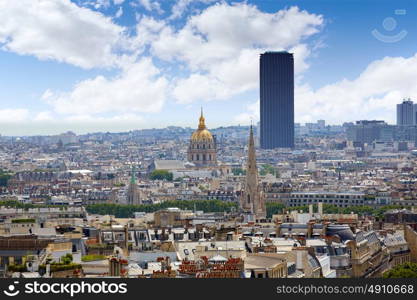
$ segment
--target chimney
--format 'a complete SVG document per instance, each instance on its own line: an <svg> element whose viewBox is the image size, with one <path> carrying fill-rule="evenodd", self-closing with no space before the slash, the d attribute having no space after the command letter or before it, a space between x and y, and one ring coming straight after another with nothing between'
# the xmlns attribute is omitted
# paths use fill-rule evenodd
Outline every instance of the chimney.
<svg viewBox="0 0 417 300"><path fill-rule="evenodd" d="M313 227L315 223L314 221L311 221L307 223L307 238L311 238L313 233Z"/></svg>
<svg viewBox="0 0 417 300"><path fill-rule="evenodd" d="M305 236L299 235L298 234L297 239L301 246L306 246L306 240Z"/></svg>
<svg viewBox="0 0 417 300"><path fill-rule="evenodd" d="M319 203L318 204L318 214L319 212L321 219L323 216L323 203L321 202Z"/></svg>
<svg viewBox="0 0 417 300"><path fill-rule="evenodd" d="M323 226L322 233L323 236L327 236L327 228L330 223L331 222L323 222Z"/></svg>
<svg viewBox="0 0 417 300"><path fill-rule="evenodd" d="M328 246L331 246L333 239L331 236L325 236L325 241Z"/></svg>
<svg viewBox="0 0 417 300"><path fill-rule="evenodd" d="M124 248L125 248L124 250L126 258L129 256L129 248L128 250L129 236L128 225L125 225L124 230L125 241L124 242Z"/></svg>
<svg viewBox="0 0 417 300"><path fill-rule="evenodd" d="M281 235L281 224L283 224L279 221L277 221L276 224L276 228L275 233L276 231L276 237L280 237Z"/></svg>

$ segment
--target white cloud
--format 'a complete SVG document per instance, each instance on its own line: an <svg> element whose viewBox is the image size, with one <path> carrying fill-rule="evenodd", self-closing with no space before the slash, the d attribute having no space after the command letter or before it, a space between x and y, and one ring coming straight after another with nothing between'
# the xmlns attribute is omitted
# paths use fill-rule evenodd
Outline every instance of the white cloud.
<svg viewBox="0 0 417 300"><path fill-rule="evenodd" d="M354 80L345 80L326 85L316 90L314 90L306 84L297 86L295 92L295 105L296 119L301 122L307 122L314 121L320 118L324 118L331 123L339 124L342 122L363 119L369 119L369 116L390 121L395 123L395 115L393 112L396 104L406 97L417 99L417 85L415 84L417 76L417 54L409 58L397 57L387 57L370 63L364 71Z"/></svg>
<svg viewBox="0 0 417 300"><path fill-rule="evenodd" d="M158 21L151 18L143 18L137 27L138 36L135 42L143 47L149 44L151 53L160 59L171 62L175 61L183 65L192 72L187 77L178 79L172 94L179 103L188 103L198 100L225 99L237 94L256 88L258 84L259 54L266 50L291 50L296 54L296 71L301 72L309 67L305 60L311 52L306 44L301 44L302 40L318 32L323 23L323 17L311 14L294 7L273 13L263 13L255 6L244 3L230 5L226 3L211 5L199 14L190 17L185 25L178 30L164 22Z"/></svg>
<svg viewBox="0 0 417 300"><path fill-rule="evenodd" d="M260 104L259 100L246 106L246 112L241 113L234 117L234 119L237 123L242 124L249 124L252 122L255 124L259 121L260 117L260 109L259 111Z"/></svg>
<svg viewBox="0 0 417 300"><path fill-rule="evenodd" d="M119 8L117 11L115 15L115 18L120 18L123 14L123 9L124 8L120 7Z"/></svg>
<svg viewBox="0 0 417 300"><path fill-rule="evenodd" d="M64 121L84 123L109 122L113 122L128 123L133 122L137 123L141 123L145 120L144 119L143 117L137 114L130 113L126 113L124 114L116 115L109 117L97 116L89 114L71 115L67 116L63 119Z"/></svg>
<svg viewBox="0 0 417 300"><path fill-rule="evenodd" d="M43 112L39 112L34 118L35 121L46 121L53 120L54 118L52 114L52 112L48 111L41 111Z"/></svg>
<svg viewBox="0 0 417 300"><path fill-rule="evenodd" d="M123 0L113 0L114 5L119 5L123 3L125 1Z"/></svg>
<svg viewBox="0 0 417 300"><path fill-rule="evenodd" d="M151 11L155 10L156 11L160 14L164 13L163 12L163 10L161 8L160 3L156 1L146 0L139 0L139 2L147 11Z"/></svg>
<svg viewBox="0 0 417 300"><path fill-rule="evenodd" d="M184 14L192 3L200 3L207 4L212 3L218 1L216 0L179 0L172 6L171 11L171 16L168 18L172 20L177 19L183 16Z"/></svg>
<svg viewBox="0 0 417 300"><path fill-rule="evenodd" d="M80 5L87 7L89 6L93 7L98 10L104 8L102 9L106 9L111 6L110 0L94 0L90 1L86 1L86 2L79 1Z"/></svg>
<svg viewBox="0 0 417 300"><path fill-rule="evenodd" d="M3 49L23 55L32 55L42 60L54 60L71 64L84 68L104 67L117 65L119 57L117 51L126 47L125 42L124 28L113 23L110 18L84 7L80 7L68 0L44 0L40 1L24 0L17 1L0 1L0 43Z"/></svg>
<svg viewBox="0 0 417 300"><path fill-rule="evenodd" d="M145 58L140 61L130 65L123 70L122 74L112 79L108 79L102 76L80 82L68 93L45 91L42 99L53 106L55 111L60 114L91 115L106 113L149 112L158 112L162 107L166 99L166 94L168 83L166 79L161 75L159 70L154 66L150 58Z"/></svg>
<svg viewBox="0 0 417 300"><path fill-rule="evenodd" d="M322 87L315 90L305 83L295 84L295 117L297 123L314 122L323 118L331 124L340 124L344 122L364 119L375 118L395 123L395 105L405 98L417 99L417 86L414 81L417 76L417 54L409 58L397 57L387 57L370 63L357 78L350 80L345 79ZM244 112L235 116L234 121L243 124L249 124L250 120L259 121L259 100L247 106Z"/></svg>
<svg viewBox="0 0 417 300"><path fill-rule="evenodd" d="M323 22L322 17L302 11L295 7L285 10L281 10L274 14L261 12L254 6L246 4L239 4L231 5L224 3L210 6L200 14L190 17L186 25L178 31L168 26L164 27L152 41L152 49L154 54L166 60L174 58L187 63L192 67L207 69L214 63L235 57L242 50L267 48L271 50L277 50L288 49L297 45L302 39L318 32L319 28Z"/></svg>
<svg viewBox="0 0 417 300"><path fill-rule="evenodd" d="M0 112L0 119L2 123L7 122L11 122L11 123L24 121L28 119L29 115L29 111L26 109L1 109Z"/></svg>
<svg viewBox="0 0 417 300"><path fill-rule="evenodd" d="M1 130L1 134L6 135L23 135L44 134L48 135L53 134L58 134L70 130L79 134L91 132L101 132L110 131L115 132L143 128L149 125L151 122L143 116L131 113L125 113L112 116L99 116L86 114L82 115L78 115L60 116L54 115L50 112L45 111L39 113L30 119L28 112L23 114L24 116L17 119L0 119ZM5 114L10 115L9 109ZM0 110L0 116L3 114Z"/></svg>

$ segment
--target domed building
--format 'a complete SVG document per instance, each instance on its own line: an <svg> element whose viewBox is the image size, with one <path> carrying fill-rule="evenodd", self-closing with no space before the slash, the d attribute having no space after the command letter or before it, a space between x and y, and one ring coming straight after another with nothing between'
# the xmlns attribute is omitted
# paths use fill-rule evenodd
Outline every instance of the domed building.
<svg viewBox="0 0 417 300"><path fill-rule="evenodd" d="M192 134L188 151L188 161L192 163L198 167L211 167L217 165L217 150L216 141L210 132L206 127L205 123L205 119L201 110L201 116L200 116L198 129Z"/></svg>

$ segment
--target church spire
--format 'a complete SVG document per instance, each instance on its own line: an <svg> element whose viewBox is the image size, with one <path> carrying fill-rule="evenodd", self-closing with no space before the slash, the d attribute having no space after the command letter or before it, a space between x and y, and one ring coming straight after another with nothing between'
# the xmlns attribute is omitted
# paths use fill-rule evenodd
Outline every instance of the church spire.
<svg viewBox="0 0 417 300"><path fill-rule="evenodd" d="M132 166L132 171L131 169L132 175L131 173L130 183L128 187L127 196L127 204L134 205L142 204L141 203L140 193L136 182L136 177L135 166Z"/></svg>
<svg viewBox="0 0 417 300"><path fill-rule="evenodd" d="M132 168L131 173L132 171L130 182L132 184L136 184L136 177L135 170L135 166L132 166Z"/></svg>
<svg viewBox="0 0 417 300"><path fill-rule="evenodd" d="M264 202L263 194L261 191L258 180L258 172L256 164L256 152L254 139L253 126L250 126L250 131L248 147L248 154L246 170L246 176L244 193L242 194L241 203L241 208L245 211L255 215L256 219L262 219L266 217L265 203Z"/></svg>
<svg viewBox="0 0 417 300"><path fill-rule="evenodd" d="M203 109L201 106L201 115L199 119L199 124L198 129L202 130L205 129L206 129L205 120L204 116L203 115Z"/></svg>
<svg viewBox="0 0 417 300"><path fill-rule="evenodd" d="M250 133L248 147L248 155L246 175L247 176L246 180L250 182L251 184L255 184L257 187L258 181L258 173L256 163L256 153L254 140L253 129L252 124L250 127Z"/></svg>

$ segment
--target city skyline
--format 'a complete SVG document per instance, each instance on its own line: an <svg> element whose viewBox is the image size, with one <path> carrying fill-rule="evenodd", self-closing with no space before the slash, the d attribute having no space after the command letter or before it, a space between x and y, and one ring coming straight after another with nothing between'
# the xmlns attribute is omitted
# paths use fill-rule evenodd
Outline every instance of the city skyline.
<svg viewBox="0 0 417 300"><path fill-rule="evenodd" d="M28 3L21 1L0 1L0 26L5 29L0 33L1 86L0 134L17 136L55 134L71 130L79 134L91 132L120 132L138 129L161 128L172 125L194 128L193 117L203 105L210 122L206 125L210 128L234 125L248 125L259 120L258 62L260 53L267 50L288 50L295 54L295 123L304 123L324 119L328 125L363 119L380 119L395 124L395 106L405 98L416 99L417 91L413 79L417 73L416 49L412 42L417 30L412 25L416 4L405 1L393 3L386 1L372 1L360 4L346 1L346 10L327 1L255 1L232 3L228 1L87 1L43 1ZM381 40L381 35L395 36L405 31L400 40ZM359 20L352 25L352 16L357 14ZM62 24L55 24L56 20L63 20ZM222 26L228 30L216 30ZM241 26L248 29L242 33Z"/></svg>
<svg viewBox="0 0 417 300"><path fill-rule="evenodd" d="M184 284L185 293L194 298L214 283L198 279L270 279L271 286L245 288L246 297L281 295L395 295L416 294L411 279L417 279L417 38L417 2L413 0L75 0L0 0L0 277L4 279L3 293L10 297L60 294L74 297L94 295L141 295L156 288L138 286L142 279L196 279L195 292ZM238 284L225 289L236 297L242 289Z"/></svg>

